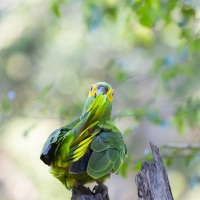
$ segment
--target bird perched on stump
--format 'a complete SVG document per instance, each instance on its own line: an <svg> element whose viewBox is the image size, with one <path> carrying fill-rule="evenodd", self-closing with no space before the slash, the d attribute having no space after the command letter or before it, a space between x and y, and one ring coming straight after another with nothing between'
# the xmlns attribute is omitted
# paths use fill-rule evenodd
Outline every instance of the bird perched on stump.
<svg viewBox="0 0 200 200"><path fill-rule="evenodd" d="M118 173L118 172L127 152L125 143L121 134L111 119L111 113L114 90L107 82L99 82L92 85L85 103L81 116L79 117L71 123L56 130L49 136L43 147L40 158L44 163L50 166L50 171L54 177L61 181L68 190L72 189L80 185L96 181L99 185L103 185L103 182L113 173Z"/></svg>

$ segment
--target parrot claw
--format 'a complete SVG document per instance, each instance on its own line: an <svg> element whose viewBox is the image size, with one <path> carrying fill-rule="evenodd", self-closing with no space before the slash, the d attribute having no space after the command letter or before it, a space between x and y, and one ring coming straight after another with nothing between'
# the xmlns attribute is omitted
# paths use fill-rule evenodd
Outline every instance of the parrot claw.
<svg viewBox="0 0 200 200"><path fill-rule="evenodd" d="M93 191L91 191L89 187L86 187L82 185L77 182L72 189L72 200L79 199L81 198L79 197L84 197L84 199L88 199L105 200L110 200L109 196L108 195L108 190L107 186L106 186L103 184L102 183L97 185L93 188Z"/></svg>
<svg viewBox="0 0 200 200"><path fill-rule="evenodd" d="M104 196L102 197L106 200L110 200L108 193L108 187L102 183L99 183L98 181L98 185L94 186L93 191L95 191L95 194L100 194L98 195Z"/></svg>
<svg viewBox="0 0 200 200"><path fill-rule="evenodd" d="M84 197L84 195L89 196L93 195L93 194L90 189L89 187L86 187L82 185L77 182L72 189L72 196L79 196L83 195Z"/></svg>

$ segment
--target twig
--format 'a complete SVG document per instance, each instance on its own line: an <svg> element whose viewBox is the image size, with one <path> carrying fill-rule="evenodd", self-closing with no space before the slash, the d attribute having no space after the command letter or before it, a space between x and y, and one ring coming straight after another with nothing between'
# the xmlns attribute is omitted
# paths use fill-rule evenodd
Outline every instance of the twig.
<svg viewBox="0 0 200 200"><path fill-rule="evenodd" d="M178 144L176 143L173 143L169 144L162 146L162 148L167 149L187 149L196 150L200 150L200 144L198 143L193 144L183 143Z"/></svg>

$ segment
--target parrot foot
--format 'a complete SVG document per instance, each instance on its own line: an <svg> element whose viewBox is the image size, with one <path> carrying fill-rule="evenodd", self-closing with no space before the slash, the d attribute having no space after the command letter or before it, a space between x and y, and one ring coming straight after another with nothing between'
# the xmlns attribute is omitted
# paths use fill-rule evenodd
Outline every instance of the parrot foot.
<svg viewBox="0 0 200 200"><path fill-rule="evenodd" d="M108 187L102 183L98 182L97 181L98 185L95 186L92 191L91 191L89 187L86 187L82 185L78 182L77 181L74 185L74 187L72 189L72 196L71 200L87 199L88 200L110 200L108 193Z"/></svg>
<svg viewBox="0 0 200 200"><path fill-rule="evenodd" d="M73 188L72 191L72 196L71 200L78 200L82 199L87 200L110 200L108 194L108 188L104 184L100 184L96 185L93 189L93 191L90 190L90 188L84 186L78 183L76 183Z"/></svg>
<svg viewBox="0 0 200 200"><path fill-rule="evenodd" d="M98 182L97 181L98 185L94 186L93 191L95 191L95 195L96 194L103 196L104 199L106 200L110 200L108 193L108 187L102 183Z"/></svg>
<svg viewBox="0 0 200 200"><path fill-rule="evenodd" d="M72 189L72 196L71 200L86 199L92 199L93 195L93 194L89 188L82 185L78 183L76 183L74 187Z"/></svg>

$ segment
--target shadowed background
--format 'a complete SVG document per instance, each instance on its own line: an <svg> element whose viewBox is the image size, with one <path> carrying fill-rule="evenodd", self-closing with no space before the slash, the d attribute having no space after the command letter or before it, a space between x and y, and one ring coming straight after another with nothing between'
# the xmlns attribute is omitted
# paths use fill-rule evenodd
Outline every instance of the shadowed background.
<svg viewBox="0 0 200 200"><path fill-rule="evenodd" d="M39 158L42 147L49 134L59 127L65 125L80 115L91 84L100 81L105 81L112 85L115 90L112 115L118 128L122 131L128 148L129 157L125 162L119 175L113 175L106 183L109 189L111 199L124 200L130 200L137 199L136 188L134 180L135 174L140 169L142 160L149 159L149 141L159 146L166 145L170 143L194 143L198 145L200 136L199 131L200 103L199 98L200 70L199 63L200 41L199 36L200 20L200 9L197 1L159 0L127 0L123 1L109 0L64 1L60 0L47 1L41 0L1 0L0 5L0 200L54 200L70 199L71 195L48 171L48 167ZM180 200L198 200L200 193L199 177L200 167L199 163L200 155L198 150L189 149L183 150L176 148L172 150L163 149L162 153L166 164L174 198Z"/></svg>

